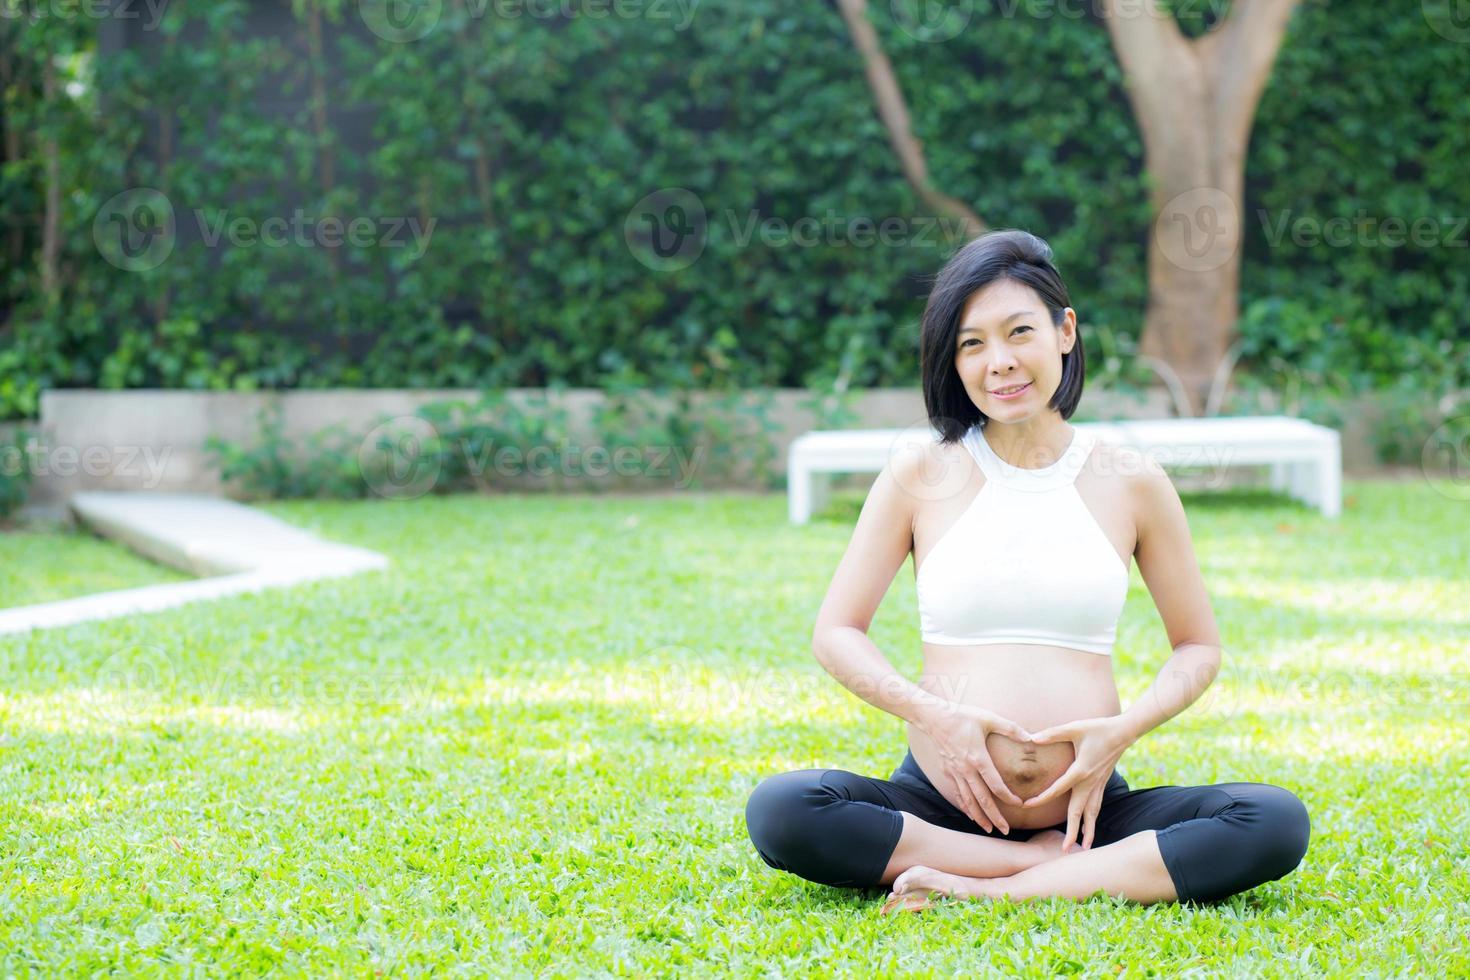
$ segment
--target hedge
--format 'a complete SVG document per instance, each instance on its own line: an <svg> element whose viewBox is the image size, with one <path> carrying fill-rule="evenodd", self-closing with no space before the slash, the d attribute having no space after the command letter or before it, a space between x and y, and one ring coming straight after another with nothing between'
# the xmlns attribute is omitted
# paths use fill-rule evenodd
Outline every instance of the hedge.
<svg viewBox="0 0 1470 980"><path fill-rule="evenodd" d="M0 172L0 191L19 255L0 284L0 418L33 416L43 387L243 389L348 386L883 386L917 384L916 327L927 283L956 241L919 205L899 172L839 15L830 5L764 0L704 0L681 27L680 3L631 5L642 17L595 17L578 2L553 18L526 13L564 5L445 2L442 21L422 40L395 44L367 30L352 2L321 8L320 53L311 48L312 3L295 0L296 34L252 34L246 1L169 5L160 30L116 53L98 49L95 24L81 19L7 24L20 78L6 93L6 119L23 151ZM1470 46L1443 38L1418 4L1397 13L1371 3L1307 1L1299 8L1256 119L1248 162L1242 328L1245 371L1291 371L1336 390L1372 388L1433 366L1435 385L1463 388L1470 337L1470 255L1456 217L1470 214L1470 101L1463 98ZM902 3L869 5L903 85L937 186L972 205L992 227L1027 227L1052 241L1082 317L1092 364L1126 376L1146 297L1145 247L1149 226L1141 143L1106 31L1087 4L976 2L967 30L939 44L893 20ZM93 226L115 196L136 188L163 189L181 228L173 254L156 268L133 272L108 262ZM297 209L306 217L370 218L379 244L204 247L183 231L237 218L290 220ZM697 261L661 263L636 244L641 200L663 216L679 189L707 215ZM1360 216L1434 221L1436 242L1393 246L1358 231L1342 245L1303 245L1302 228ZM62 186L60 289L48 297L39 276L45 136L58 140ZM48 104L38 96L42 52L62 52L61 70L81 94ZM432 230L426 251L382 246L389 223L414 219ZM890 220L889 244L863 244L863 231ZM319 78L329 126L319 132L311 105ZM1180 18L1197 34L1208 22L1193 3ZM260 108L277 95L296 100L285 114ZM159 117L173 121L163 166ZM816 244L793 244L785 230L806 229Z"/></svg>

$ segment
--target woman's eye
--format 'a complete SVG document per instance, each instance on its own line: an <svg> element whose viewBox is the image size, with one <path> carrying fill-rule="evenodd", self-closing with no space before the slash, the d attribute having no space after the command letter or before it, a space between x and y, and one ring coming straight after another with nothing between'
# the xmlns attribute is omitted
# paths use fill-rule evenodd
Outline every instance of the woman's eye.
<svg viewBox="0 0 1470 980"><path fill-rule="evenodd" d="M1013 336L1018 333L1024 330L1030 331L1034 329L1028 325L1021 325L1011 332ZM961 343L961 347L962 349L973 343L977 344L982 342L974 339L970 339Z"/></svg>

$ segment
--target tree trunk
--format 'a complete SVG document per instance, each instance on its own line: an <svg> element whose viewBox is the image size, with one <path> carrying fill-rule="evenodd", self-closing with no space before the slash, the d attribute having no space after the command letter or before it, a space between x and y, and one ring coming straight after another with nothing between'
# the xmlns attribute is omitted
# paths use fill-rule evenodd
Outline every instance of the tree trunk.
<svg viewBox="0 0 1470 980"><path fill-rule="evenodd" d="M42 145L44 172L44 214L42 232L40 272L42 289L48 311L55 312L60 302L59 272L61 192L59 147L54 132L59 114L57 75L52 52L47 48L42 55L42 71L45 129Z"/></svg>
<svg viewBox="0 0 1470 980"><path fill-rule="evenodd" d="M319 168L319 184L322 197L322 219L334 217L335 167L335 151L329 126L326 69L324 57L321 6L320 0L311 0L307 7L308 60L311 94L310 108ZM331 278L335 281L340 273L340 248L329 246L326 250ZM341 347L345 354L347 349L344 336Z"/></svg>
<svg viewBox="0 0 1470 980"><path fill-rule="evenodd" d="M11 35L12 29L8 20L2 20L0 24L0 104L11 105L10 98L13 91L17 105L24 89L24 84L18 73L23 63L13 55L15 42ZM3 129L4 149L0 162L20 164L22 151L19 124L14 118L6 119L0 116L0 129ZM8 261L13 266L21 261L24 243L24 232L19 215L7 216Z"/></svg>
<svg viewBox="0 0 1470 980"><path fill-rule="evenodd" d="M1155 0L1108 0L1106 24L1125 75L1130 100L1143 137L1153 222L1148 245L1149 297L1139 349L1161 373L1172 372L1187 395L1189 414L1201 415L1217 373L1235 338L1238 317L1245 159L1255 112L1297 0L1236 0L1228 17L1205 36L1192 41L1184 37L1171 13L1158 9Z"/></svg>
<svg viewBox="0 0 1470 980"><path fill-rule="evenodd" d="M167 199L172 191L171 179L174 148L177 106L165 102L157 108L158 126L158 159L159 191ZM172 288L168 276L158 275L159 292L154 307L155 322L161 327L168 320L171 310ZM168 34L165 42L168 62L175 65L177 34Z"/></svg>

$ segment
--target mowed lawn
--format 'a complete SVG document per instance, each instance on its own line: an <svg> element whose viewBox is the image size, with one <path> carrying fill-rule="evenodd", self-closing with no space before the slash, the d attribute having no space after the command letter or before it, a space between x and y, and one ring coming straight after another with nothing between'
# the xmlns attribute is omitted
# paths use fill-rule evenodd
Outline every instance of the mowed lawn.
<svg viewBox="0 0 1470 980"><path fill-rule="evenodd" d="M111 590L187 580L189 576L145 559L123 546L101 538L84 529L70 528L57 524L33 524L20 529L0 532L0 609L70 598Z"/></svg>
<svg viewBox="0 0 1470 980"><path fill-rule="evenodd" d="M1349 482L1340 522L1266 494L1188 495L1185 502L1227 651L1223 675L1198 704L1136 743L1119 765L1134 786L1248 780L1278 783L1301 795L1313 817L1311 848L1297 872L1213 907L1139 906L1109 900L947 905L916 916L880 917L881 896L815 885L765 867L746 838L742 808L757 781L782 770L826 765L887 777L904 753L904 725L845 692L810 656L809 629L862 497L848 494L811 526L788 527L782 495L677 494L663 497L434 497L405 502L281 503L268 510L334 539L388 552L391 571L0 641L0 973L465 975L949 975L993 972L1114 976L1470 973L1463 912L1470 898L1465 812L1470 790L1470 592L1466 505L1419 482ZM1170 649L1137 569L1114 660L1125 706L1146 691ZM871 632L898 669L914 677L921 663L911 564L902 568Z"/></svg>

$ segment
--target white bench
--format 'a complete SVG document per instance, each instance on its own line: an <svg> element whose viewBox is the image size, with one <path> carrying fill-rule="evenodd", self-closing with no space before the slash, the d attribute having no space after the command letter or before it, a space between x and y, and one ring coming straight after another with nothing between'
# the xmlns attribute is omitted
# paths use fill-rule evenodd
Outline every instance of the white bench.
<svg viewBox="0 0 1470 980"><path fill-rule="evenodd" d="M1339 433L1328 427L1286 416L1188 418L1071 423L1090 431L1107 443L1134 447L1166 467L1222 468L1244 465L1270 465L1270 487L1319 509L1324 517L1337 518L1341 511L1341 454ZM826 503L832 473L879 472L893 456L917 439L938 440L938 432L926 424L902 429L812 431L797 438L790 446L787 465L789 521L804 524Z"/></svg>

